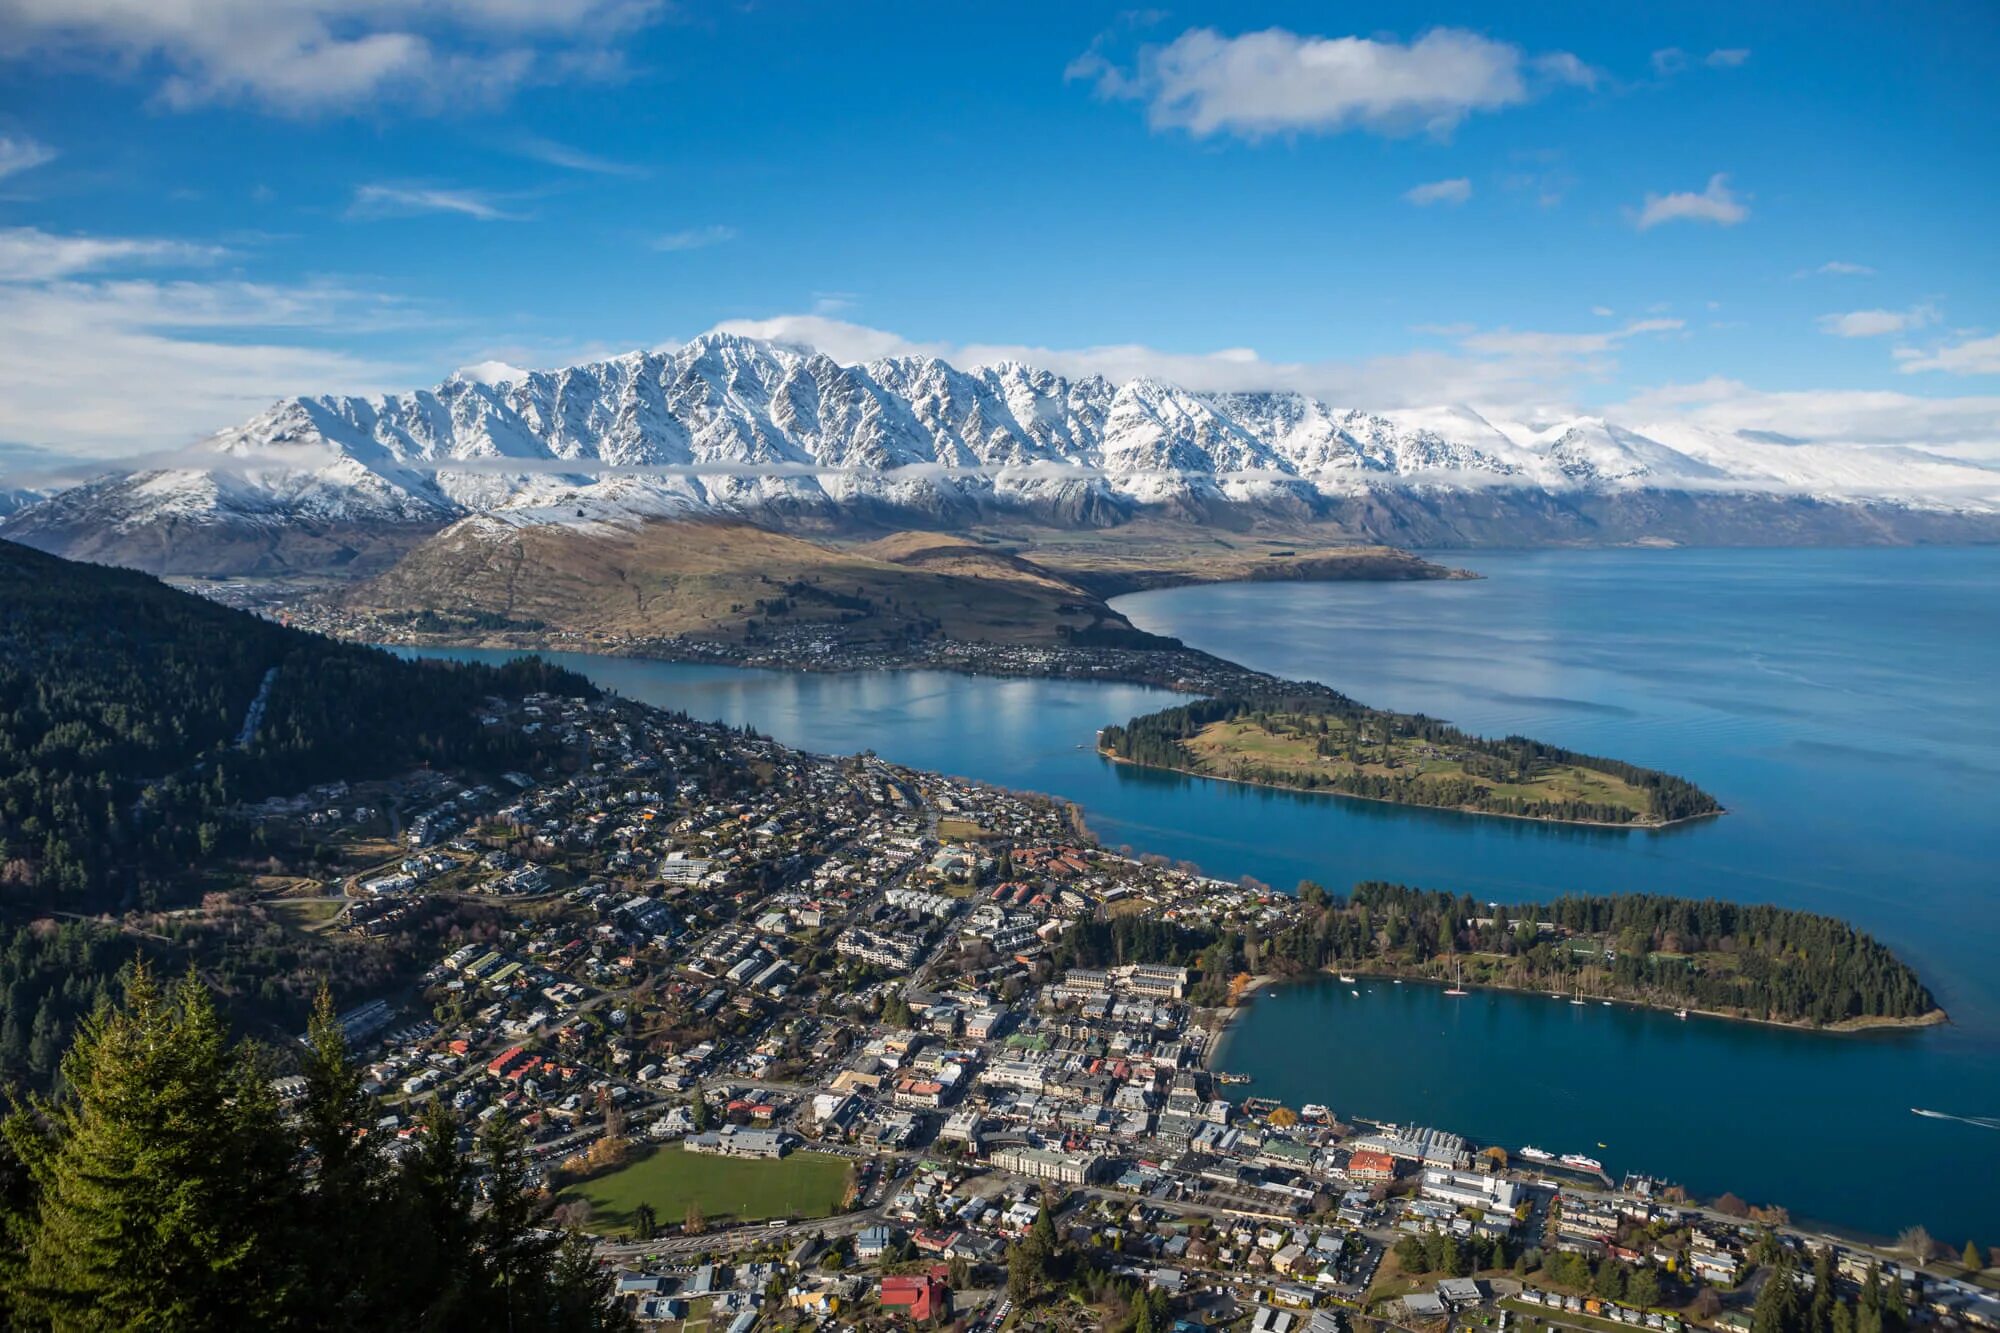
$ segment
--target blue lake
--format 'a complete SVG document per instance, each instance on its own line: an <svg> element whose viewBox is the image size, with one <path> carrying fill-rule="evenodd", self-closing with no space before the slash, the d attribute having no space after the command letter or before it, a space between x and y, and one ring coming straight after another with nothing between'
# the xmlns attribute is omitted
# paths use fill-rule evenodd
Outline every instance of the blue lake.
<svg viewBox="0 0 2000 1333"><path fill-rule="evenodd" d="M898 761L1077 800L1101 839L1281 885L1383 878L1516 901L1567 890L1650 890L1809 907L1855 920L1909 958L1955 1018L1948 1029L1841 1038L1499 994L1448 1000L1432 987L1297 985L1265 991L1231 1030L1224 1063L1254 1076L1256 1092L1377 1118L1414 1118L1507 1145L1592 1152L1615 1170L1639 1169L1879 1234L1919 1221L1953 1243L2000 1234L2000 1130L1970 1121L2000 1114L2000 549L1989 550L1536 552L1445 557L1487 577L1453 584L1233 584L1138 594L1118 604L1138 625L1283 676L1323 680L1370 704L1428 712L1482 733L1518 733L1676 771L1709 788L1731 809L1725 818L1658 832L1568 828L1233 786L1107 764L1090 749L1096 727L1165 705L1174 695L1124 685L970 678L930 672L800 675L556 654L624 695L758 728L786 742L832 753L869 748ZM1967 1119L1914 1116L1917 1106Z"/></svg>

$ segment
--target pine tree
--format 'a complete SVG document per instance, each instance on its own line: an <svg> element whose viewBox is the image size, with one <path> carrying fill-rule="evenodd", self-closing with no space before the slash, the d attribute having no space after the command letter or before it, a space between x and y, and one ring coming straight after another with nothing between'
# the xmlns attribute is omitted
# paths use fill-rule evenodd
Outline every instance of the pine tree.
<svg viewBox="0 0 2000 1333"><path fill-rule="evenodd" d="M47 1148L28 1160L40 1196L27 1241L21 1307L61 1330L257 1327L274 1322L294 1290L288 1242L292 1156L264 1070L241 1049L229 1046L209 994L195 978L165 991L142 964L134 969L123 1008L101 1010L85 1021L61 1067L68 1098L36 1107L47 1128Z"/></svg>

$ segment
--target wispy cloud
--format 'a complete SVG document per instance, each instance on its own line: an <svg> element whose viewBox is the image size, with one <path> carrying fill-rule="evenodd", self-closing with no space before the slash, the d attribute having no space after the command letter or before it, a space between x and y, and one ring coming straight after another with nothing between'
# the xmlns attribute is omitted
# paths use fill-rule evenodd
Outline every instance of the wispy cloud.
<svg viewBox="0 0 2000 1333"><path fill-rule="evenodd" d="M1653 51L1650 61L1654 74L1663 78L1669 78L1684 71L1694 63L1697 58L1679 47L1668 47ZM1701 65L1713 69L1724 69L1740 67L1750 59L1751 51L1745 48L1719 48L1700 58Z"/></svg>
<svg viewBox="0 0 2000 1333"><path fill-rule="evenodd" d="M1796 276L1818 275L1823 276L1872 276L1877 272L1874 268L1861 264L1838 260L1824 263L1811 270L1801 270Z"/></svg>
<svg viewBox="0 0 2000 1333"><path fill-rule="evenodd" d="M738 234L735 228L720 223L666 233L655 238L652 243L652 249L667 252L696 250L726 243L735 239Z"/></svg>
<svg viewBox="0 0 2000 1333"><path fill-rule="evenodd" d="M348 217L367 219L412 216L429 213L455 214L483 221L523 221L528 215L506 211L496 199L483 191L416 185L373 183L358 188L348 210Z"/></svg>
<svg viewBox="0 0 2000 1333"><path fill-rule="evenodd" d="M1635 218L1635 225L1642 231L1673 221L1707 222L1722 226L1734 226L1748 218L1750 209L1729 190L1727 174L1717 173L1711 177L1705 189L1701 193L1687 192L1647 195Z"/></svg>
<svg viewBox="0 0 2000 1333"><path fill-rule="evenodd" d="M156 102L176 111L217 103L249 103L280 115L301 116L377 111L388 105L436 111L498 103L526 84L607 77L620 69L619 40L660 15L666 0L460 0L429 6L387 0L206 0L199 3L134 4L129 0L7 0L0 4L0 54L60 53L120 73L159 70Z"/></svg>
<svg viewBox="0 0 2000 1333"><path fill-rule="evenodd" d="M1895 351L1900 370L1906 373L1933 371L1959 375L2000 375L2000 334L1969 338L1953 344L1945 344L1926 350L1900 348Z"/></svg>
<svg viewBox="0 0 2000 1333"><path fill-rule="evenodd" d="M1464 29L1437 28L1408 43L1376 38L1308 36L1277 28L1230 37L1210 28L1195 28L1166 44L1142 47L1129 70L1113 62L1096 47L1070 63L1065 78L1091 82L1101 98L1144 102L1154 129L1180 129L1199 139L1223 132L1250 140L1297 132L1336 133L1358 128L1390 136L1422 131L1445 136L1469 115L1524 104L1550 85L1595 86L1599 72L1567 51L1531 57L1520 48Z"/></svg>
<svg viewBox="0 0 2000 1333"><path fill-rule="evenodd" d="M1458 205L1467 201L1473 193L1471 182L1466 178L1453 178L1423 184L1406 191L1403 196L1406 201L1421 207L1437 204Z"/></svg>
<svg viewBox="0 0 2000 1333"><path fill-rule="evenodd" d="M1866 338L1906 332L1935 323L1939 314L1934 306L1926 304L1903 310L1869 309L1823 315L1817 323L1823 332L1845 338Z"/></svg>
<svg viewBox="0 0 2000 1333"><path fill-rule="evenodd" d="M63 278L88 271L139 265L198 265L214 262L226 253L221 247L154 238L104 237L54 234L30 227L0 229L0 282L38 282Z"/></svg>
<svg viewBox="0 0 2000 1333"><path fill-rule="evenodd" d="M45 164L58 156L55 150L25 134L0 133L0 180Z"/></svg>
<svg viewBox="0 0 2000 1333"><path fill-rule="evenodd" d="M513 150L521 156L565 169L590 174L627 177L640 177L646 174L646 167L605 157L550 139L530 135L512 143Z"/></svg>
<svg viewBox="0 0 2000 1333"><path fill-rule="evenodd" d="M0 417L15 438L77 454L124 455L173 448L255 413L285 394L305 392L378 392L409 377L410 369L318 344L336 330L342 338L404 320L408 312L394 299L334 284L278 286L234 281L66 280L8 285L0 294L0 393Z"/></svg>

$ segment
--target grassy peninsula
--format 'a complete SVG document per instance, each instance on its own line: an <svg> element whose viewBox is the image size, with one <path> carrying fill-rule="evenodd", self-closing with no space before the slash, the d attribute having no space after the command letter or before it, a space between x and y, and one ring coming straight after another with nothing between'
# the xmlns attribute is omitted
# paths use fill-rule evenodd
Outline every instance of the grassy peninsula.
<svg viewBox="0 0 2000 1333"><path fill-rule="evenodd" d="M1497 740L1473 736L1434 719L1367 708L1331 691L1200 700L1105 728L1099 735L1099 752L1116 760L1231 781L1553 822L1656 827L1722 812L1716 799L1684 779L1609 758L1580 754L1515 735Z"/></svg>

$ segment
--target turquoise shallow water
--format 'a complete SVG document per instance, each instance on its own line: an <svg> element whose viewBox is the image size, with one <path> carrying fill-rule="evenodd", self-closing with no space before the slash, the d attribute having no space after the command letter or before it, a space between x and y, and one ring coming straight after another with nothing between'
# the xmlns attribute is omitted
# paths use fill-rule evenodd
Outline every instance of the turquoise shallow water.
<svg viewBox="0 0 2000 1333"><path fill-rule="evenodd" d="M1717 793L1729 816L1657 833L1566 828L1239 787L1105 764L1089 747L1095 727L1166 704L1174 696L1133 687L903 673L799 675L573 656L567 662L628 696L757 727L789 743L837 753L872 747L887 758L1079 800L1100 838L1281 885L1389 878L1513 901L1568 889L1661 891L1785 903L1844 915L1883 937L1916 965L1956 1020L1946 1030L1838 1038L1498 994L1449 1001L1431 987L1301 985L1266 991L1232 1030L1225 1062L1256 1077L1256 1092L1379 1118L1416 1118L1515 1147L1527 1142L1789 1206L1798 1214L1887 1234L1916 1221L1954 1243L2000 1235L2000 1129L1910 1113L1915 1106L1972 1118L2000 1115L2000 550L1487 553L1449 558L1488 576L1474 583L1233 585L1138 594L1118 603L1138 624L1281 675L1321 679L1369 703L1429 712L1481 732L1516 732L1679 771Z"/></svg>

